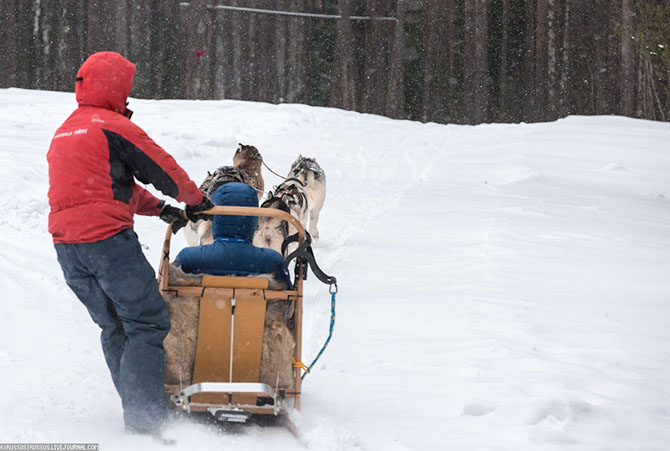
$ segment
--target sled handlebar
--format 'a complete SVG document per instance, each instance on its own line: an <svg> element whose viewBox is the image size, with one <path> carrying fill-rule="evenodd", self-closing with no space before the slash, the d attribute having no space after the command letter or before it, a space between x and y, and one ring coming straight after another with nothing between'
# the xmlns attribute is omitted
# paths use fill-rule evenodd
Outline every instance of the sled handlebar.
<svg viewBox="0 0 670 451"><path fill-rule="evenodd" d="M300 244L304 243L306 239L306 233L301 223L294 217L288 213L278 209L270 208L231 206L215 206L213 208L199 212L196 214L211 215L252 216L263 217L271 217L286 221L296 228ZM171 236L172 238L172 223L167 228L163 246L163 254L159 268L159 272L163 285L161 289L167 288Z"/></svg>
<svg viewBox="0 0 670 451"><path fill-rule="evenodd" d="M197 212L197 214L212 215L250 216L265 217L270 217L286 221L295 227L299 236L299 243L303 243L305 240L305 232L304 228L298 219L286 212L278 209L270 208L231 206L216 206L208 210Z"/></svg>

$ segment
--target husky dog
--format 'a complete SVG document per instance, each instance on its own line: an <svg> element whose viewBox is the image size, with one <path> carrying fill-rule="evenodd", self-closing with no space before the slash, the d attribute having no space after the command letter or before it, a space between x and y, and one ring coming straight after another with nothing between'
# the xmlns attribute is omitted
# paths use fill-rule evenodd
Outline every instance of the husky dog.
<svg viewBox="0 0 670 451"><path fill-rule="evenodd" d="M260 200L264 192L264 182L261 171L262 157L256 147L249 145L244 145L240 143L233 158L233 166L241 171L247 181L246 183L253 187L257 191L258 199Z"/></svg>
<svg viewBox="0 0 670 451"><path fill-rule="evenodd" d="M290 178L281 183L274 192L270 191L266 200L261 206L261 208L276 208L291 214L303 224L304 224L308 216L308 199L305 190L305 185L300 179ZM282 244L285 238L292 234L296 233L296 230L285 221L279 219L267 217L260 217L258 227L255 233L253 241L253 246L269 248L281 253ZM286 256L290 252L286 252Z"/></svg>
<svg viewBox="0 0 670 451"><path fill-rule="evenodd" d="M208 175L199 187L200 191L207 197L211 197L218 188L222 185L229 182L234 182L247 183L243 173L237 168L230 166L221 166L211 174L208 170ZM214 241L211 228L211 220L207 220L203 219L196 222L189 221L184 229L188 246L193 246L210 244Z"/></svg>
<svg viewBox="0 0 670 451"><path fill-rule="evenodd" d="M323 206L326 194L326 179L325 174L314 158L308 158L300 155L292 165L288 175L289 179L296 179L303 182L305 192L308 202L309 226L309 232L314 242L319 239L319 233L317 227L320 212ZM301 220L301 222L307 229L307 220Z"/></svg>
<svg viewBox="0 0 670 451"><path fill-rule="evenodd" d="M226 183L232 182L236 182L249 184L248 180L243 172L243 171L231 166L221 166L209 177L207 181L207 177L201 186L201 192L204 184L207 190L203 192L210 198L218 188Z"/></svg>

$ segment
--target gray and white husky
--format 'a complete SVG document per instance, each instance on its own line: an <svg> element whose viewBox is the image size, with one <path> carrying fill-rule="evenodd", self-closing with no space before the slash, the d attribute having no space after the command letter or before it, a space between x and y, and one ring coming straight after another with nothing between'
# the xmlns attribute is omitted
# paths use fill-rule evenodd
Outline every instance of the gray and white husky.
<svg viewBox="0 0 670 451"><path fill-rule="evenodd" d="M276 187L274 191L268 192L267 198L260 208L274 208L287 212L299 220L303 225L308 215L308 201L303 182L297 179L292 178L286 180ZM281 253L283 240L296 232L295 228L286 221L275 218L267 217L259 217L259 223L253 239L254 246L269 248ZM287 251L284 256L288 255Z"/></svg>
<svg viewBox="0 0 670 451"><path fill-rule="evenodd" d="M293 164L289 172L288 177L298 179L304 183L304 190L308 200L309 232L314 242L319 239L319 234L317 226L320 213L324 203L326 194L326 178L325 173L314 158L308 158L300 155ZM307 222L302 220L301 222L306 229Z"/></svg>
<svg viewBox="0 0 670 451"><path fill-rule="evenodd" d="M222 185L229 182L235 182L246 183L244 175L239 169L231 166L221 166L211 174L210 171L198 189L207 197L211 197L218 188ZM188 246L194 246L210 244L214 241L212 233L211 220L202 219L195 222L189 221L184 228L185 236Z"/></svg>
<svg viewBox="0 0 670 451"><path fill-rule="evenodd" d="M309 232L315 242L319 236L317 226L320 211L325 200L326 186L325 173L317 163L315 159L302 157L301 154L291 167L287 179L278 186L274 192L269 192L267 200L260 206L266 208L275 208L291 213L307 230L308 218L309 220ZM252 243L256 246L271 248L281 253L281 246L286 237L297 232L287 222L278 219L265 217L259 219L259 224ZM290 252L287 248L285 256Z"/></svg>

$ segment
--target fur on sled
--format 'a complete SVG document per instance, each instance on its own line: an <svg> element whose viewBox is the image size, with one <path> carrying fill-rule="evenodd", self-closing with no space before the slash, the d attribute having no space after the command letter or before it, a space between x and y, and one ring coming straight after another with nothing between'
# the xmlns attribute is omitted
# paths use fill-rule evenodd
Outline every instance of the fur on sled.
<svg viewBox="0 0 670 451"><path fill-rule="evenodd" d="M171 329L163 344L166 352L165 383L169 385L188 385L192 383L195 359L200 309L200 296L177 296L169 294L165 298L171 322ZM296 343L294 331L290 329L285 320L285 314L289 302L281 300L268 300L265 317L259 381L274 387L278 383L280 387L294 387L294 373L292 364ZM169 285L182 286L201 286L203 276L186 273L171 263L169 273ZM286 288L274 279L270 273L255 276L269 279L269 289L281 290Z"/></svg>

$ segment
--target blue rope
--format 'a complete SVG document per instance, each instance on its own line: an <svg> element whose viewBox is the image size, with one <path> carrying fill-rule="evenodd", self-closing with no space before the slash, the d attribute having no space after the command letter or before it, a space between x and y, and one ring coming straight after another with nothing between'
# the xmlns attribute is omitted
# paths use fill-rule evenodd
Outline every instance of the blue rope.
<svg viewBox="0 0 670 451"><path fill-rule="evenodd" d="M331 292L331 318L330 323L329 334L327 339L323 346L315 358L312 362L307 368L301 377L301 382L305 377L308 374L319 359L325 350L329 343L332 337L335 323L336 315L335 311L336 305L336 301L337 287L335 290Z"/></svg>

